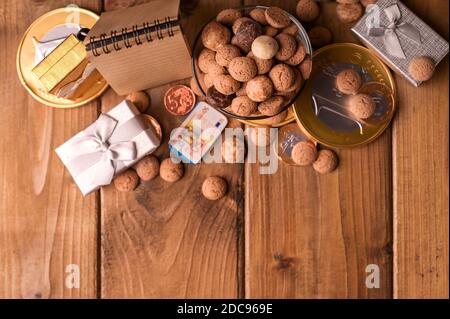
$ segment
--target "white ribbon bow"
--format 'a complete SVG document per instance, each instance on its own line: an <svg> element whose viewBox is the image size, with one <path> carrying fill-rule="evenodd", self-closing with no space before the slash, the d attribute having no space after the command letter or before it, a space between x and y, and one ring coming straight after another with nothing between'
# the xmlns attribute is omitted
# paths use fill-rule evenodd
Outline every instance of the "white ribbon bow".
<svg viewBox="0 0 450 319"><path fill-rule="evenodd" d="M410 23L400 22L401 18L401 12L398 6L395 4L383 10L388 18L388 22L387 26L381 27L369 27L369 36L382 36L384 44L388 52L392 55L396 57L405 59L406 57L399 40L397 33L398 30L400 32L405 36L418 44L422 43L421 42L421 37L420 32L415 26Z"/></svg>
<svg viewBox="0 0 450 319"><path fill-rule="evenodd" d="M97 169L92 181L93 184L101 186L110 184L115 174L117 161L130 161L136 159L137 155L136 146L134 142L130 141L121 142L110 144L109 140L115 130L118 122L106 114L101 114L95 124L95 126L92 134L83 136L73 144L73 146L78 154L82 155L87 154L97 155L102 164L96 166Z"/></svg>

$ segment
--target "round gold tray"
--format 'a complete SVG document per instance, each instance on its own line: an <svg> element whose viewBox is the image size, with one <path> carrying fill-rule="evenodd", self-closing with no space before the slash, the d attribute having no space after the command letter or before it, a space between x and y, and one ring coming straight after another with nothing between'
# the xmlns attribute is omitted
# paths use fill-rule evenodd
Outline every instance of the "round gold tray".
<svg viewBox="0 0 450 319"><path fill-rule="evenodd" d="M57 97L42 90L39 81L31 71L34 67L35 49L32 38L35 37L39 40L50 30L58 26L68 23L75 22L85 28L92 28L99 18L98 15L88 10L75 7L68 7L54 10L47 13L36 20L32 24L25 33L19 46L17 54L16 63L18 75L22 84L31 95L34 98L41 103L52 107L61 108L70 108L80 106L89 102L101 95L107 89L108 85L101 75L96 70L92 83L94 84L87 88L78 96L71 100Z"/></svg>
<svg viewBox="0 0 450 319"><path fill-rule="evenodd" d="M348 43L328 45L320 49L313 54L313 67L310 79L307 82L305 88L299 98L294 103L294 112L297 123L306 135L319 143L329 147L340 148L355 147L369 143L382 134L389 125L395 112L396 107L395 99L396 89L394 80L388 68L374 55L367 49L359 45ZM373 117L365 121L354 120L344 108L331 100L335 98L344 102L347 97L339 94L334 88L334 77L339 67L348 65L360 68L363 75L367 80L359 92L369 94L376 94L377 108ZM325 116L329 118L325 121ZM349 126L342 129L345 125Z"/></svg>

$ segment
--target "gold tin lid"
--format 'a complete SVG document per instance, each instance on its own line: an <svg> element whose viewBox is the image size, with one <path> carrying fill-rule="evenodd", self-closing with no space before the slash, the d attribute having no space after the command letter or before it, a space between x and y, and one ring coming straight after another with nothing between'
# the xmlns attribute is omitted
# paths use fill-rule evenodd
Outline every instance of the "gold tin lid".
<svg viewBox="0 0 450 319"><path fill-rule="evenodd" d="M389 125L395 112L395 82L389 70L384 63L364 47L349 43L340 43L324 47L315 52L313 56L313 67L311 75L300 97L294 104L294 112L297 123L304 133L310 138L325 146L337 148L348 148L363 145L371 142L384 132ZM357 120L351 115L346 106L348 97L335 89L335 78L338 72L347 68L352 68L359 72L362 76L364 83L359 92L371 95L376 102L377 107L373 116L365 121Z"/></svg>
<svg viewBox="0 0 450 319"><path fill-rule="evenodd" d="M35 59L36 53L35 44L33 39L41 40L51 31L61 26L71 24L77 24L83 28L92 28L99 18L99 16L91 11L73 6L57 9L49 12L34 21L25 33L18 48L16 63L17 70L20 81L26 89L38 102L52 107L61 108L71 108L83 105L91 101L101 95L109 86L97 70L89 78L82 86L81 93L71 99L60 98L44 91L38 79L31 71L35 66Z"/></svg>
<svg viewBox="0 0 450 319"><path fill-rule="evenodd" d="M294 113L293 106L291 106L285 111L283 112L287 112L286 116L287 117L278 123L271 123L270 119L248 120L236 119L239 121L244 124L254 127L271 127L278 128L286 125L294 121L295 121L295 117Z"/></svg>

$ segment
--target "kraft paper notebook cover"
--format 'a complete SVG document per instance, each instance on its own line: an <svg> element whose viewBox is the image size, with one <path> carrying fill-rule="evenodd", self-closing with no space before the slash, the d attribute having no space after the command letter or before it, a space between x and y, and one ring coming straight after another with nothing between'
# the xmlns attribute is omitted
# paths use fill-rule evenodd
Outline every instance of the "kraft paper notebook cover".
<svg viewBox="0 0 450 319"><path fill-rule="evenodd" d="M90 31L85 40L85 45L88 52L88 58L111 86L120 95L125 95L130 93L155 87L177 80L192 76L189 47L182 32L179 20L179 0L157 0L146 4L115 11L103 13L98 21Z"/></svg>

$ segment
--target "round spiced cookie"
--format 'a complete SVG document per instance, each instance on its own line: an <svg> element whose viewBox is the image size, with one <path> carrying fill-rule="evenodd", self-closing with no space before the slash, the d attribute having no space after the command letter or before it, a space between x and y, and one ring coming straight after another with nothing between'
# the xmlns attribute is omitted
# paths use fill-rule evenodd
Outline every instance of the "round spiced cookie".
<svg viewBox="0 0 450 319"><path fill-rule="evenodd" d="M291 25L281 30L283 31L280 32L284 33L289 34L295 37L297 36L299 30L297 25L293 23Z"/></svg>
<svg viewBox="0 0 450 319"><path fill-rule="evenodd" d="M273 27L280 29L284 28L290 25L291 21L289 16L287 12L277 7L270 7L265 10L265 16L268 24L272 26Z"/></svg>
<svg viewBox="0 0 450 319"><path fill-rule="evenodd" d="M139 177L137 173L133 170L132 169L128 169L114 178L113 183L116 189L121 192L130 192L134 190L138 186L139 182Z"/></svg>
<svg viewBox="0 0 450 319"><path fill-rule="evenodd" d="M214 86L218 92L219 92L225 95L231 95L235 93L240 89L241 83L233 78L233 77L227 74L222 74L224 75L217 75L214 79Z"/></svg>
<svg viewBox="0 0 450 319"><path fill-rule="evenodd" d="M298 18L303 22L311 22L317 18L320 14L320 8L316 1L312 0L300 0L297 5L296 8L296 13Z"/></svg>
<svg viewBox="0 0 450 319"><path fill-rule="evenodd" d="M309 141L300 141L294 146L292 150L291 157L295 164L302 166L307 166L313 164L317 158L317 149L315 145L311 142Z"/></svg>
<svg viewBox="0 0 450 319"><path fill-rule="evenodd" d="M297 48L297 43L296 39L292 36L288 34L284 33L279 33L275 38L279 46L279 49L275 56L276 59L280 61L285 61L292 57L296 52Z"/></svg>
<svg viewBox="0 0 450 319"><path fill-rule="evenodd" d="M242 12L236 9L224 9L218 13L217 18L216 16L216 21L220 23L228 26L232 26L234 22L238 19L242 17Z"/></svg>
<svg viewBox="0 0 450 319"><path fill-rule="evenodd" d="M336 78L336 86L339 91L345 94L356 94L357 92L360 88L363 82L360 74L356 71L352 69L346 69L339 72Z"/></svg>
<svg viewBox="0 0 450 319"><path fill-rule="evenodd" d="M265 9L261 8L255 8L249 12L249 16L257 22L261 24L262 25L267 25L268 23L265 16Z"/></svg>
<svg viewBox="0 0 450 319"><path fill-rule="evenodd" d="M281 112L282 109L284 105L284 101L283 97L279 96L273 96L258 105L258 109L261 114L268 116L273 116Z"/></svg>
<svg viewBox="0 0 450 319"><path fill-rule="evenodd" d="M263 29L263 35L270 36L268 37L273 37L277 35L278 33L278 29L275 28L271 26L264 26Z"/></svg>
<svg viewBox="0 0 450 319"><path fill-rule="evenodd" d="M338 17L341 21L345 23L349 23L357 21L363 14L363 9L362 5L358 2L359 3L345 4L337 4L336 8L336 12Z"/></svg>
<svg viewBox="0 0 450 319"><path fill-rule="evenodd" d="M197 63L200 70L204 73L208 73L208 69L210 64L215 61L215 52L212 50L205 48L203 49L202 49L198 57Z"/></svg>
<svg viewBox="0 0 450 319"><path fill-rule="evenodd" d="M435 69L435 65L432 59L428 57L423 56L421 57L417 57L413 59L412 60L409 65L408 69L410 74L414 80L419 81L428 81L433 76Z"/></svg>
<svg viewBox="0 0 450 319"><path fill-rule="evenodd" d="M224 178L217 176L212 176L205 179L202 185L202 193L205 198L209 200L214 201L218 200L222 198L226 195L228 187L226 180Z"/></svg>
<svg viewBox="0 0 450 319"><path fill-rule="evenodd" d="M293 69L295 75L295 79L293 84L285 90L280 93L291 93L296 94L300 90L304 83L304 80L302 76L300 71L296 69ZM286 97L288 97L291 95L287 94Z"/></svg>
<svg viewBox="0 0 450 319"><path fill-rule="evenodd" d="M234 34L237 34L238 30L242 23L246 21L253 22L254 22L251 18L247 17L243 17L239 18L234 22L232 26L232 30Z"/></svg>
<svg viewBox="0 0 450 319"><path fill-rule="evenodd" d="M273 67L271 71L269 73L269 77L270 79L273 83L274 88L278 91L284 91L291 87L294 83L295 79L295 74L292 68L285 64L277 64L277 65Z"/></svg>
<svg viewBox="0 0 450 319"><path fill-rule="evenodd" d="M200 53L198 59L198 64L199 68L202 72L214 75L223 74L226 72L225 68L217 63L215 58L216 54L215 52L209 49L205 48Z"/></svg>
<svg viewBox="0 0 450 319"><path fill-rule="evenodd" d="M219 65L224 67L228 67L229 63L233 58L241 56L241 52L240 52L239 48L231 44L226 44L218 48L215 56L215 60Z"/></svg>
<svg viewBox="0 0 450 319"><path fill-rule="evenodd" d="M243 95L238 97L234 98L231 104L231 108L232 112L238 115L243 116L248 116L254 113L258 110L258 104L250 99L248 96Z"/></svg>
<svg viewBox="0 0 450 319"><path fill-rule="evenodd" d="M260 75L247 82L246 89L247 96L252 100L256 102L262 102L266 100L272 96L274 89L272 81L268 77L263 75Z"/></svg>
<svg viewBox="0 0 450 319"><path fill-rule="evenodd" d="M299 65L305 58L306 56L306 50L302 42L298 40L297 41L297 48L294 54L290 58L285 61L286 64L293 66Z"/></svg>
<svg viewBox="0 0 450 319"><path fill-rule="evenodd" d="M336 0L337 3L346 4L352 4L360 2L360 0Z"/></svg>
<svg viewBox="0 0 450 319"><path fill-rule="evenodd" d="M371 117L374 113L376 108L376 104L372 97L366 94L357 94L350 97L349 102L349 110L356 118L361 119L367 119Z"/></svg>
<svg viewBox="0 0 450 319"><path fill-rule="evenodd" d="M251 48L251 50L255 56L261 59L270 59L274 57L277 53L279 49L279 46L277 41L273 38L269 36L263 35L264 36L260 36L253 41Z"/></svg>
<svg viewBox="0 0 450 319"><path fill-rule="evenodd" d="M318 155L316 160L313 164L313 167L315 171L321 174L327 174L332 172L337 168L338 164L338 158L336 154L336 153L331 150L325 149L318 151Z"/></svg>
<svg viewBox="0 0 450 319"><path fill-rule="evenodd" d="M250 21L246 21L242 22L236 34L236 40L239 45L238 47L242 49L244 52L248 53L251 49L253 41L258 37L262 35L262 29L261 25L251 19Z"/></svg>
<svg viewBox="0 0 450 319"><path fill-rule="evenodd" d="M184 174L184 168L183 163L176 163L170 158L166 158L168 159L163 160L160 165L160 171L159 173L162 179L166 181L171 183L176 182L182 178Z"/></svg>
<svg viewBox="0 0 450 319"><path fill-rule="evenodd" d="M214 107L219 108L224 108L228 107L231 103L233 96L231 95L226 95L221 93L213 86L207 90L206 101L209 104Z"/></svg>
<svg viewBox="0 0 450 319"><path fill-rule="evenodd" d="M128 95L126 99L132 102L137 108L141 113L145 113L150 106L151 104L151 99L149 95L146 92L142 91L137 91L139 92L134 92Z"/></svg>
<svg viewBox="0 0 450 319"><path fill-rule="evenodd" d="M312 70L312 61L310 57L309 56L305 58L298 67L301 73L304 80L310 79L308 78L310 77Z"/></svg>
<svg viewBox="0 0 450 319"><path fill-rule="evenodd" d="M215 21L212 21L206 25L202 32L201 36L202 42L205 47L215 51L222 45L229 43L231 38L231 33L228 28L219 23Z"/></svg>
<svg viewBox="0 0 450 319"><path fill-rule="evenodd" d="M256 64L254 60L248 57L237 57L232 59L229 65L228 70L231 76L236 80L242 82L246 82L250 80L256 76L258 71Z"/></svg>
<svg viewBox="0 0 450 319"><path fill-rule="evenodd" d="M254 52L248 52L250 53L246 56L252 58L255 62L257 66L259 76L260 75L265 74L269 72L271 69L273 65L274 61L273 59L261 59L257 57L252 53Z"/></svg>
<svg viewBox="0 0 450 319"><path fill-rule="evenodd" d="M314 26L308 33L311 43L313 47L318 48L326 45L331 43L332 41L332 35L331 31L327 28L323 26Z"/></svg>
<svg viewBox="0 0 450 319"><path fill-rule="evenodd" d="M156 156L152 155L148 155L139 161L135 166L136 173L137 173L140 178L144 181L149 181L155 178L159 173L159 168L160 164L158 159Z"/></svg>

